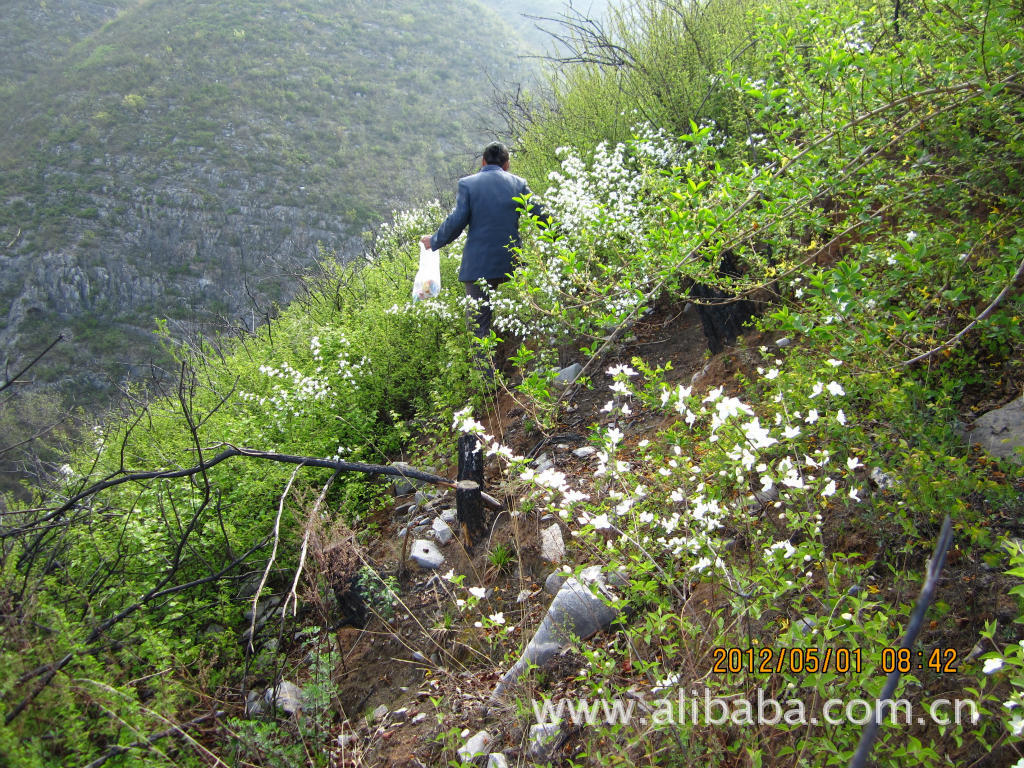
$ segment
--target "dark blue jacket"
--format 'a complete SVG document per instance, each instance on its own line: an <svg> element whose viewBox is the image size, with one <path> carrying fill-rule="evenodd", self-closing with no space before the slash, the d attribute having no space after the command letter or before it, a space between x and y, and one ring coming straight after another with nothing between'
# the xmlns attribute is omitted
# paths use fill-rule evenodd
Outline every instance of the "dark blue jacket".
<svg viewBox="0 0 1024 768"><path fill-rule="evenodd" d="M437 250L452 242L468 227L459 276L460 281L474 281L480 279L501 279L514 270L512 248L521 246L518 209L523 205L514 199L531 194L525 180L503 170L499 165L487 164L475 174L459 180L455 207L431 239L431 249ZM530 213L541 217L542 212L538 204L533 202Z"/></svg>

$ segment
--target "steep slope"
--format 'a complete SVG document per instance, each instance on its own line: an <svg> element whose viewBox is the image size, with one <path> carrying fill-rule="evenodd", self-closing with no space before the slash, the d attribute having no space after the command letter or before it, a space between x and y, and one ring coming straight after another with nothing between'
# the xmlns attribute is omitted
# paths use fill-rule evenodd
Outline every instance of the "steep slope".
<svg viewBox="0 0 1024 768"><path fill-rule="evenodd" d="M93 33L124 10L139 5L140 0L10 0L4 6L4 22L0 29L0 91L6 98L31 76L39 75L50 67L54 59L64 56L70 46Z"/></svg>
<svg viewBox="0 0 1024 768"><path fill-rule="evenodd" d="M0 268L0 350L9 357L34 349L63 329L74 336L39 374L55 380L74 367L80 384L83 367L123 377L126 365L147 360L147 349L126 352L127 339L148 339L156 317L170 317L172 330L186 330L218 316L225 325L252 324L251 298L260 306L294 295L294 274L314 259L318 240L346 255L354 252L360 233L386 212L432 191L432 179L462 170L483 136L473 130L490 97L480 85L488 71L511 72L517 65L507 28L479 6L446 0L430 0L412 7L361 0L314 2L156 0L130 7L55 57L58 41L33 61L19 87L9 63L7 108L0 119L4 142L0 151ZM118 4L93 5L93 23L110 17Z"/></svg>

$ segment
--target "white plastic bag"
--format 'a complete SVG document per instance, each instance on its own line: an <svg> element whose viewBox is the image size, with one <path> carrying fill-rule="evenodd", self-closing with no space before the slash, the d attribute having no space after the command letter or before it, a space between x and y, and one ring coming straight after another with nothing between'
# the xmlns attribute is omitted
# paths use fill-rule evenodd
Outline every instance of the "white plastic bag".
<svg viewBox="0 0 1024 768"><path fill-rule="evenodd" d="M439 260L439 252L431 250L420 242L419 268L414 281L412 292L412 298L414 302L435 297L439 294L441 286Z"/></svg>

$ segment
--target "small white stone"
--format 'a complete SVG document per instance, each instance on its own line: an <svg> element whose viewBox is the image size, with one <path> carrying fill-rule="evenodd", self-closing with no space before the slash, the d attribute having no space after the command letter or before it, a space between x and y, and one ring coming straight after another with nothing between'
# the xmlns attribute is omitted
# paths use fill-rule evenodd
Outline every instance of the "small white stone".
<svg viewBox="0 0 1024 768"><path fill-rule="evenodd" d="M459 757L464 762L469 761L476 757L489 754L487 748L492 739L491 735L486 731L480 731L468 740L463 747L458 750Z"/></svg>
<svg viewBox="0 0 1024 768"><path fill-rule="evenodd" d="M433 542L423 539L418 539L411 544L410 554L411 558L420 566L427 569L438 569L444 562L444 556Z"/></svg>

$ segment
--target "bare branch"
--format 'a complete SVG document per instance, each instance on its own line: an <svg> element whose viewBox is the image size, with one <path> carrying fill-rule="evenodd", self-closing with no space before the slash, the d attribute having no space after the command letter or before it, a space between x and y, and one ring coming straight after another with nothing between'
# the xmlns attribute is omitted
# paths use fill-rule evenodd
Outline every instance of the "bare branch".
<svg viewBox="0 0 1024 768"><path fill-rule="evenodd" d="M567 55L539 55L531 57L563 64L590 64L603 67L617 68L638 67L640 63L629 50L615 42L599 21L586 17L578 10L571 8L556 18L523 14L525 18L540 22L553 22L566 31L559 33L535 24L538 30L550 36L567 51Z"/></svg>
<svg viewBox="0 0 1024 768"><path fill-rule="evenodd" d="M260 595L266 583L276 558L280 537L280 522L283 515L285 502L297 475L303 465L299 465L293 472L280 498L279 505L272 532L273 542L271 553L269 557L260 582L253 597L252 617L250 626L248 647L250 652L255 652L254 641L256 633L256 623L258 616L258 604Z"/></svg>
<svg viewBox="0 0 1024 768"><path fill-rule="evenodd" d="M162 470L131 472L116 475L94 484L75 494L64 503L41 518L21 527L4 530L0 528L0 540L18 535L57 518L75 507L79 502L109 488L132 482L159 479L171 479L194 476L205 471L227 459L238 456L313 467L333 469L337 471L356 472L402 477L451 488L456 487L453 482L445 478L415 469L390 465L370 464L292 455L231 446L196 466L175 470Z"/></svg>
<svg viewBox="0 0 1024 768"><path fill-rule="evenodd" d="M60 342L64 340L63 334L61 334L53 341L38 355L15 375L9 378L0 385L0 392L6 389L13 384L18 382L18 379L34 366Z"/></svg>
<svg viewBox="0 0 1024 768"><path fill-rule="evenodd" d="M148 748L157 742L169 736L177 734L211 720L215 720L225 714L223 711L216 711L195 718L186 723L172 727L126 745L116 745L112 747L99 757L87 764L83 768L99 768L112 758L134 749Z"/></svg>
<svg viewBox="0 0 1024 768"><path fill-rule="evenodd" d="M93 629L81 644L76 644L75 649L56 662L41 666L21 677L22 684L35 677L43 675L41 682L13 708L5 715L4 724L8 725L21 714L36 697L46 688L56 675L76 657L98 642L109 629L155 600L221 579L245 561L251 555L266 545L266 539L248 550L215 573L181 584L170 587L165 586L177 569L172 570L160 583L132 605L128 606L113 616L107 618Z"/></svg>
<svg viewBox="0 0 1024 768"><path fill-rule="evenodd" d="M994 312L1003 301L1017 282L1024 274L1024 261L1022 261L1013 276L996 297L981 314L954 336L939 346L902 363L902 366L907 367L932 357L942 351L954 346L977 325L983 321Z"/></svg>
<svg viewBox="0 0 1024 768"><path fill-rule="evenodd" d="M291 589L286 598L282 607L282 616L286 613L290 601L294 601L293 608L293 615L297 614L298 602L297 588L305 564L310 539L319 514L328 492L336 477L337 473L328 480L310 511L305 528L304 535L300 551L299 562L296 570Z"/></svg>
<svg viewBox="0 0 1024 768"><path fill-rule="evenodd" d="M952 519L947 515L944 520L933 554L928 563L923 585L900 645L901 649L908 650L912 647L922 628L925 616L930 605L946 558L946 553L953 539ZM888 675L885 685L877 700L877 708L866 724L856 751L849 764L849 768L863 768L866 764L879 729L901 676L901 672L897 669Z"/></svg>

